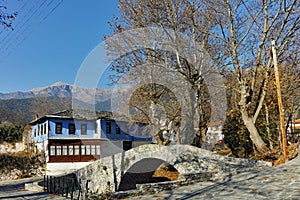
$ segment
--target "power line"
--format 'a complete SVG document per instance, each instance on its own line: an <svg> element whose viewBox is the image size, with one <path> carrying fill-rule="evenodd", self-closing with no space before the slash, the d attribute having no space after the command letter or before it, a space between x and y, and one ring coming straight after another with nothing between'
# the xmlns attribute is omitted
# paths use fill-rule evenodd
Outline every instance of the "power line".
<svg viewBox="0 0 300 200"><path fill-rule="evenodd" d="M35 11L31 13L31 15L27 18L23 24L22 24L20 29L16 29L18 30L16 32L12 32L14 33L8 38L5 37L2 41L5 41L5 38L6 40L6 42L4 43L5 44L1 46L0 51L1 53L6 45L7 46L12 39L16 39L14 38L14 34L19 34L19 33L23 28L24 26L25 28L25 30L28 26L26 25L38 11L45 3L48 0L44 0L38 7ZM33 6L26 15L25 18L27 15L27 14L31 12L35 6ZM0 42L0 43L1 44L3 42ZM19 22L18 25L20 24Z"/></svg>
<svg viewBox="0 0 300 200"><path fill-rule="evenodd" d="M44 21L56 10L63 1L64 0L60 0L60 2L53 8L52 9L37 25L36 28L40 26L42 23ZM23 38L10 52L5 55L8 56L14 51L12 50L14 50L19 46L28 38L29 34L33 33L36 30L32 29L31 32L24 37Z"/></svg>
<svg viewBox="0 0 300 200"><path fill-rule="evenodd" d="M29 18L27 18L25 22L22 24L21 28L18 29L18 31L11 35L2 46L0 49L4 52L8 50L13 44L13 43L18 41L19 38L23 35L27 36L25 35L26 31L33 25L27 25L27 24L35 15L42 7L46 2L48 0L46 0L43 2L32 12L31 11L32 11L34 7L34 6L31 8L29 12L26 13L25 17L31 12L31 14ZM54 0L52 0L44 9L44 10L39 13L38 16L40 16L43 12L47 10L47 9ZM35 17L35 19L40 19L37 17ZM9 42L13 39L13 40L10 44ZM18 24L19 25L21 22L18 23ZM30 34L32 32L31 30ZM25 30L24 28L25 26ZM4 40L5 42L5 39Z"/></svg>
<svg viewBox="0 0 300 200"><path fill-rule="evenodd" d="M259 30L263 33L264 32L261 28L259 24L257 23L255 18L251 12L250 11L250 10L243 0L241 0L242 3L246 9L252 19L257 26Z"/></svg>
<svg viewBox="0 0 300 200"><path fill-rule="evenodd" d="M1 45L8 37L9 39L9 35L12 34L17 33L15 32L10 31L10 32L5 35L4 40L3 38L0 42ZM24 16L23 18L26 19L27 16L35 6L34 4ZM18 21L16 25L15 26L15 30L18 30L18 28L22 21ZM17 20L20 18L15 19ZM23 24L24 26L24 23ZM21 27L22 29L22 26Z"/></svg>
<svg viewBox="0 0 300 200"><path fill-rule="evenodd" d="M55 0L53 0L47 4L44 8L36 17L36 19L39 21L35 23L35 25L26 26L26 28L14 38L15 43L17 43L13 46L13 42L12 42L4 49L1 48L3 53L2 57L7 57L18 47L27 39L29 35L35 31L37 27L38 27L55 11L63 1L64 0L60 0L57 4L55 4L49 12L46 12L46 11L54 1ZM31 16L30 19L38 12L46 2L48 0L45 0L34 12ZM26 22L24 22L21 28L18 32L20 32L25 25L29 22L29 19L27 19ZM48 13L40 20L39 20L41 15L44 13ZM31 26L35 26L27 33L26 32ZM12 45L13 47L10 50L10 48ZM9 52L7 53L4 55L5 52ZM1 46L4 47L6 46ZM20 37L20 41L19 39Z"/></svg>
<svg viewBox="0 0 300 200"><path fill-rule="evenodd" d="M19 13L23 10L26 5L27 5L28 1L24 1L26 2L22 5L22 7L16 12ZM1 35L4 31L5 30L7 30L5 26L4 26L2 31L0 33L0 37Z"/></svg>
<svg viewBox="0 0 300 200"><path fill-rule="evenodd" d="M18 41L19 37L25 34L27 30L31 27L34 22L30 23L32 24L26 25L29 21L37 12L46 2L48 0L45 0L35 11L23 24L21 28L20 28L16 34L19 34L14 37L12 37L14 36L10 37L10 41L12 38L14 39L6 49L8 49L10 45L11 47L13 43L14 43L14 41ZM39 13L35 18L36 18L37 20L40 15L45 9ZM23 31L21 33L21 31L23 27L25 27ZM55 0L52 0L48 6L54 1ZM5 47L5 45L1 46L4 47ZM6 43L7 44L9 41L6 42ZM1 50L0 52L1 54ZM2 51L3 53L3 50Z"/></svg>

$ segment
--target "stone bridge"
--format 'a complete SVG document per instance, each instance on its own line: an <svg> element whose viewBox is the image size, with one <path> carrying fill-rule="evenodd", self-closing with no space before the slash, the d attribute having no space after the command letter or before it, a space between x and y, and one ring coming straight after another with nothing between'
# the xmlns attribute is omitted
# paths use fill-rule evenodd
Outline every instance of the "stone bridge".
<svg viewBox="0 0 300 200"><path fill-rule="evenodd" d="M184 145L162 146L154 144L146 144L118 154L100 159L85 167L74 172L79 180L89 180L89 190L94 193L98 193L131 189L135 189L135 184L140 183L139 179L152 176L155 170L163 163L167 163L171 165L181 174L199 173L204 172L231 173L239 168L240 169L251 168L257 166L265 166L270 164L259 161L251 161L244 159L240 159L222 156L213 153L209 151L188 145Z"/></svg>

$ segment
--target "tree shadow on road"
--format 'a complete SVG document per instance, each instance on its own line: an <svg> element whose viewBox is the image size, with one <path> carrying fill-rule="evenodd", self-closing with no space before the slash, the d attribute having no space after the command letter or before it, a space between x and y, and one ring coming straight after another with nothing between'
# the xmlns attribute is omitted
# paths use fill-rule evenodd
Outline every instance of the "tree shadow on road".
<svg viewBox="0 0 300 200"><path fill-rule="evenodd" d="M183 192L179 195L182 197L175 197L174 191L169 191L168 196L163 199L167 200L165 199L171 199L175 198L179 200L185 200L193 198L197 196L197 197L201 198L205 197L214 198L213 193L217 194L216 193L224 191L229 190L228 186L231 189L237 190L242 193L250 193L254 195L256 194L261 196L266 197L265 195L258 191L255 191L254 188L249 187L249 181L253 180L259 177L260 177L264 176L258 173L261 171L248 171L241 174L247 173L247 179L246 176L244 180L232 180L233 176L234 175L230 174L227 176L227 180L223 182L216 182L215 184L204 187L191 193L185 194L185 192Z"/></svg>

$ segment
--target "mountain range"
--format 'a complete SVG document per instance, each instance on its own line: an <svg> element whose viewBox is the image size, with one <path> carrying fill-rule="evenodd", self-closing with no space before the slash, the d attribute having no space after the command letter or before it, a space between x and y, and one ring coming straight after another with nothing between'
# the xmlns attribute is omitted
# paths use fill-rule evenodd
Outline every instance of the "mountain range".
<svg viewBox="0 0 300 200"><path fill-rule="evenodd" d="M19 124L26 124L38 116L44 116L42 115L53 113L72 108L91 109L110 111L111 107L111 100L112 94L116 89L109 90L107 89L89 88L81 87L61 82L58 82L52 85L40 88L36 88L29 91L23 92L0 93L0 124L6 123Z"/></svg>
<svg viewBox="0 0 300 200"><path fill-rule="evenodd" d="M112 90L93 88L87 88L73 85L64 83L62 82L58 82L52 85L40 88L36 88L29 91L23 92L17 91L19 92L4 93L0 93L0 100L11 99L24 99L40 97L53 97L68 98L72 98L72 97L78 100L82 101L86 103L93 103L94 101L98 102L100 101L104 101L108 99L110 99Z"/></svg>

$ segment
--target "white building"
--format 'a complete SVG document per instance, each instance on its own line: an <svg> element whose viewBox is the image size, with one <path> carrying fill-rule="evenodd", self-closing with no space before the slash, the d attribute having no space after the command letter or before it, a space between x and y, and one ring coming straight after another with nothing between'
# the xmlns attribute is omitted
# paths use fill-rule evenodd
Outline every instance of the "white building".
<svg viewBox="0 0 300 200"><path fill-rule="evenodd" d="M66 111L44 116L31 122L32 130L30 140L36 151L45 153L47 165L47 172L59 171L65 168L70 169L76 169L82 167L99 158L112 155L132 148L143 144L152 142L152 138L148 136L145 124L137 123L130 123L125 121L115 121L112 117L112 113L108 112L98 112L83 110L66 110Z"/></svg>

